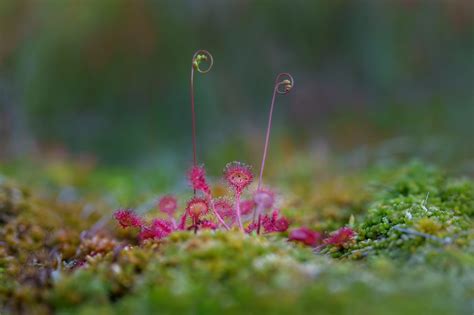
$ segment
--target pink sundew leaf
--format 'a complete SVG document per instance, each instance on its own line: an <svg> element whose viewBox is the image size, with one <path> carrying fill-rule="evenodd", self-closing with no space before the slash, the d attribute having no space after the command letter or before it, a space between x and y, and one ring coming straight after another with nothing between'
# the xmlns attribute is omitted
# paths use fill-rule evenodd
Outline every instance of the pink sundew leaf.
<svg viewBox="0 0 474 315"><path fill-rule="evenodd" d="M143 223L142 219L132 210L130 209L122 209L115 211L114 216L114 217L121 226L122 228L137 227L142 227Z"/></svg>
<svg viewBox="0 0 474 315"><path fill-rule="evenodd" d="M199 223L199 227L202 229L206 229L215 230L217 229L217 224L210 220L204 220Z"/></svg>
<svg viewBox="0 0 474 315"><path fill-rule="evenodd" d="M160 219L154 219L151 224L150 226L144 226L141 231L139 235L140 240L153 239L162 239L166 237L174 231L173 225L171 221Z"/></svg>
<svg viewBox="0 0 474 315"><path fill-rule="evenodd" d="M196 191L201 191L207 194L211 193L210 192L210 189L206 179L206 175L205 170L203 166L193 166L189 172L188 173L188 178L191 185Z"/></svg>
<svg viewBox="0 0 474 315"><path fill-rule="evenodd" d="M262 221L261 223L265 233L280 232L284 232L288 229L289 225L289 222L286 217L282 216L279 216L279 212L278 210L274 210L271 215L271 216L266 215L262 217Z"/></svg>
<svg viewBox="0 0 474 315"><path fill-rule="evenodd" d="M334 232L327 238L324 241L325 244L330 245L338 246L342 246L352 240L355 235L355 231L348 227L343 227L338 230Z"/></svg>
<svg viewBox="0 0 474 315"><path fill-rule="evenodd" d="M214 207L217 212L221 217L225 219L230 218L234 218L235 216L235 212L233 208L232 203L228 200L223 198L219 198L219 199L214 200Z"/></svg>
<svg viewBox="0 0 474 315"><path fill-rule="evenodd" d="M261 188L254 193L253 198L254 201L256 205L262 209L267 210L271 209L274 205L275 201L275 194L272 190L264 188Z"/></svg>
<svg viewBox="0 0 474 315"><path fill-rule="evenodd" d="M178 230L185 230L187 229L186 226L188 220L188 216L186 211L181 217L178 224Z"/></svg>
<svg viewBox="0 0 474 315"><path fill-rule="evenodd" d="M245 232L249 234L250 234L255 231L257 231L258 227L258 224L256 222L252 222L245 228Z"/></svg>
<svg viewBox="0 0 474 315"><path fill-rule="evenodd" d="M231 226L236 220L236 213L231 202L231 201L228 200L224 198L219 198L215 200L214 201L214 208L217 213L222 219L225 223Z"/></svg>
<svg viewBox="0 0 474 315"><path fill-rule="evenodd" d="M245 216L251 214L255 208L256 204L253 200L249 199L250 200L244 200L240 202L240 207L241 215Z"/></svg>
<svg viewBox="0 0 474 315"><path fill-rule="evenodd" d="M166 195L166 196L161 197L158 202L158 209L162 212L168 214L169 216L173 216L176 211L178 205L177 204L177 200L174 196L170 195Z"/></svg>
<svg viewBox="0 0 474 315"><path fill-rule="evenodd" d="M209 204L207 199L199 197L194 197L189 201L187 205L186 210L187 215L194 219L195 220L197 220L202 216L208 213L209 211Z"/></svg>
<svg viewBox="0 0 474 315"><path fill-rule="evenodd" d="M308 246L314 247L321 243L322 239L322 237L321 233L312 230L306 227L301 227L291 231L288 238L289 241L299 242L304 244Z"/></svg>
<svg viewBox="0 0 474 315"><path fill-rule="evenodd" d="M254 177L252 172L250 166L240 162L232 162L227 164L224 170L224 177L227 182L237 193L241 193L244 189L252 183Z"/></svg>

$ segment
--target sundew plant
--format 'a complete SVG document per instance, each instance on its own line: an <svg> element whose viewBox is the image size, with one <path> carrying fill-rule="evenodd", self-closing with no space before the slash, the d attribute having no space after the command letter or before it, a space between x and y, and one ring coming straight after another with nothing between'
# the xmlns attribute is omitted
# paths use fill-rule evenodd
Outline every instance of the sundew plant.
<svg viewBox="0 0 474 315"><path fill-rule="evenodd" d="M120 209L115 212L114 217L122 228L139 230L138 238L142 241L150 239L162 239L177 231L190 231L197 234L200 230L224 230L239 229L242 233L255 234L283 233L289 229L290 222L276 206L276 194L272 188L263 185L263 175L269 147L273 113L277 95L284 95L289 93L295 86L293 77L288 73L281 73L276 76L271 100L261 163L256 189L251 188L254 181L252 167L242 162L236 161L227 163L223 170L223 179L233 195L217 198L213 196L211 186L207 179L205 167L199 164L197 152L198 151L196 131L196 110L194 92L194 76L195 72L203 74L208 73L214 65L214 58L208 50L197 50L192 58L191 67L190 84L192 144L192 166L187 173L187 177L190 187L193 191L193 196L180 211L177 199L172 195L163 196L157 203L157 208L165 217L147 221L130 209ZM352 240L355 233L352 229L345 227L324 239L322 235L305 227L293 230L288 240L300 242L309 246L335 245L340 246Z"/></svg>
<svg viewBox="0 0 474 315"><path fill-rule="evenodd" d="M139 236L140 240L151 239L160 239L166 237L173 232L183 230L197 232L204 229L217 230L239 229L243 233L265 233L286 232L289 226L289 220L281 215L279 209L275 208L275 194L271 189L262 187L262 179L269 143L273 109L277 94L286 94L294 87L294 81L290 74L286 73L279 74L276 79L271 103L267 130L258 185L256 191L250 191L250 187L255 178L250 166L244 163L235 161L227 163L223 171L223 179L232 192L232 196L215 198L212 194L212 189L206 177L206 172L204 166L199 164L197 156L196 123L196 114L194 92L194 76L195 72L203 74L210 71L214 63L213 57L207 50L199 50L193 56L191 65L190 88L192 127L192 150L193 164L187 174L188 181L194 195L187 203L181 214L177 215L178 205L176 198L171 195L164 196L157 203L158 209L168 217L166 219L156 218L150 222L146 222L131 210L118 210L115 214L115 218L122 227L139 229ZM241 197L245 194L249 195L246 200Z"/></svg>

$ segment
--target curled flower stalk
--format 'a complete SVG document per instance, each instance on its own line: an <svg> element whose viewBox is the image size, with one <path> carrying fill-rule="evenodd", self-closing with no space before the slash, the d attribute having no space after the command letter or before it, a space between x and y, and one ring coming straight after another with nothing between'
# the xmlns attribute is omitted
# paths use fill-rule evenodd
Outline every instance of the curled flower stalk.
<svg viewBox="0 0 474 315"><path fill-rule="evenodd" d="M294 80L292 76L288 73L281 73L277 75L275 82L272 99L270 107L269 115L266 133L264 148L260 170L259 178L258 183L257 190L261 190L264 169L266 160L269 142L272 123L272 118L275 100L277 94L283 95L290 92L294 85Z"/></svg>
<svg viewBox="0 0 474 315"><path fill-rule="evenodd" d="M193 166L197 166L197 156L196 133L195 105L194 94L194 72L196 71L200 73L204 74L210 71L213 65L213 58L211 54L206 50L199 50L194 53L192 60L190 80L190 94L191 102L192 124L192 133L193 155ZM206 63L208 64L207 68L203 68L201 64Z"/></svg>
<svg viewBox="0 0 474 315"><path fill-rule="evenodd" d="M274 106L277 94L284 95L290 92L294 85L294 80L290 73L279 73L276 78L270 108L267 127L263 154L261 164L258 182L257 187L257 195L262 189L262 185L263 175L268 149L269 144L272 121ZM258 213L258 224L260 227L261 218L261 214L256 212L261 209L261 207L257 207L254 211L253 218L254 223Z"/></svg>

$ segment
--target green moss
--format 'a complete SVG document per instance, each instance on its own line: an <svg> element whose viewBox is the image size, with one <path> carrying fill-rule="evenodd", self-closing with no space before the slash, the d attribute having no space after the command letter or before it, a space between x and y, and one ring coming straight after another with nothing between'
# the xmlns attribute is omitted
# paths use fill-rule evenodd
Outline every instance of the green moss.
<svg viewBox="0 0 474 315"><path fill-rule="evenodd" d="M243 235L237 232L206 232L195 235L188 233L177 233L170 239L159 244L149 243L142 247L134 247L123 251L118 256L106 255L93 262L90 266L68 275L64 273L53 290L50 300L59 314L92 314L93 305L101 305L104 314L209 314L290 314L305 314L316 311L321 314L452 314L466 310L469 306L464 293L469 282L424 271L421 276L418 270L399 270L389 261L372 260L370 264L371 271L348 262L339 262L315 255L307 248L297 248L281 240ZM116 288L126 285L127 291L117 295ZM432 301L428 306L423 302L427 299ZM373 304L366 301L378 301Z"/></svg>
<svg viewBox="0 0 474 315"><path fill-rule="evenodd" d="M61 259L69 259L75 256L78 248L81 243L81 232L87 228L98 217L94 215L82 219L80 215L81 204L63 204L52 200L40 199L33 196L24 188L10 182L2 181L0 185L0 238L1 242L0 253L0 301L7 310L14 312L39 313L37 314L48 313L49 306L44 303L48 290L52 285L52 275Z"/></svg>
<svg viewBox="0 0 474 315"><path fill-rule="evenodd" d="M317 314L467 314L471 312L474 288L474 237L472 220L474 215L474 183L467 179L452 179L435 168L417 162L395 167L384 167L311 177L305 173L301 197L282 192L289 197L282 205L282 210L292 218L293 226L306 225L326 233L350 223L357 233L356 239L342 247L328 247L318 252L286 241L285 235L249 236L234 232L173 233L168 239L137 245L136 236L122 231L113 226L105 226L91 235L81 233L93 226L102 216L99 210L84 215L84 204L80 202L62 202L55 198L45 198L11 183L0 182L0 237L3 245L0 249L0 302L7 313L60 314ZM299 174L287 174L296 184Z"/></svg>
<svg viewBox="0 0 474 315"><path fill-rule="evenodd" d="M474 238L473 226L474 192L474 182L466 180L450 179L434 168L425 166L418 162L389 171L385 170L378 173L375 183L376 190L373 202L369 205L367 214L358 218L358 224L356 228L358 235L354 245L337 255L349 256L358 258L376 254L386 255L398 259L411 259L421 253L433 255L442 255L446 252L454 250L464 251L469 250Z"/></svg>

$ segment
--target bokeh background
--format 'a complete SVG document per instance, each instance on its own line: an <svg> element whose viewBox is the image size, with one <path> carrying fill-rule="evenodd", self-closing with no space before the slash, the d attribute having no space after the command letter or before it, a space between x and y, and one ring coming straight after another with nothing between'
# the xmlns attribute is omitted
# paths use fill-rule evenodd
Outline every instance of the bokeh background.
<svg viewBox="0 0 474 315"><path fill-rule="evenodd" d="M473 172L474 96L474 2L470 0L324 1L116 0L0 0L0 160L9 162L21 159L38 159L58 154L100 165L123 167L181 167L191 162L189 77L191 57L196 49L207 49L214 55L215 63L211 73L196 76L196 95L199 159L212 169L220 169L229 160L242 160L256 164L260 158L273 82L277 72L291 72L297 84L290 94L277 99L271 149L274 156L292 155L296 152L317 152L360 163L370 163L370 158L417 157L452 166L462 172Z"/></svg>

